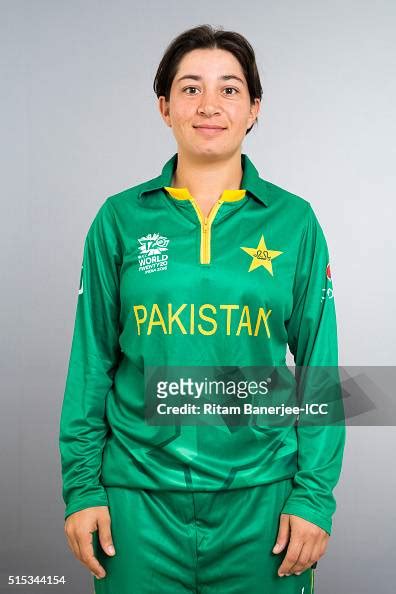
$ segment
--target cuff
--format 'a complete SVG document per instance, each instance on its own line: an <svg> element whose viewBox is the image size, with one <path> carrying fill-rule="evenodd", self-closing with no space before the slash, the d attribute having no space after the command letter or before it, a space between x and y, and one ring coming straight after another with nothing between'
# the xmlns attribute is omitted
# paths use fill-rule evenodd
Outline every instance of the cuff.
<svg viewBox="0 0 396 594"><path fill-rule="evenodd" d="M90 507L103 506L108 506L108 500L105 491L104 494L93 497L87 497L87 496L76 499L67 504L65 511L64 520L66 521L67 517L73 513L77 512Z"/></svg>
<svg viewBox="0 0 396 594"><path fill-rule="evenodd" d="M299 516L304 519L317 525L331 535L332 525L332 521L331 517L327 517L322 515L315 510L307 506L290 502L291 503L286 503L281 513Z"/></svg>

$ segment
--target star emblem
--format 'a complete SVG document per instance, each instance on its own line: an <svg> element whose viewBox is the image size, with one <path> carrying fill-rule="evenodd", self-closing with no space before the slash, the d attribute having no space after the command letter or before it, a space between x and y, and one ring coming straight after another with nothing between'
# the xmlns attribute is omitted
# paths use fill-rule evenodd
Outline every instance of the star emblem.
<svg viewBox="0 0 396 594"><path fill-rule="evenodd" d="M268 249L265 243L264 237L262 234L257 247L256 248L242 247L240 248L252 257L252 260L248 272L249 272L261 266L262 266L273 276L272 260L277 257L283 253L282 251L272 250Z"/></svg>

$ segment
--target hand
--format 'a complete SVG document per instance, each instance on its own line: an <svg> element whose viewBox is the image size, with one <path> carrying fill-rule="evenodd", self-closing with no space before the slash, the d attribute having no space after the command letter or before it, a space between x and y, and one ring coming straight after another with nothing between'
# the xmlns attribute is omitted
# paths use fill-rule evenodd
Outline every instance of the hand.
<svg viewBox="0 0 396 594"><path fill-rule="evenodd" d="M276 544L272 551L277 554L281 552L289 542L287 552L278 570L279 577L293 573L299 575L314 564L318 559L324 555L330 536L327 532L315 524L308 521L298 516L286 514L281 514L279 529Z"/></svg>
<svg viewBox="0 0 396 594"><path fill-rule="evenodd" d="M115 553L110 529L111 519L107 505L87 508L74 513L67 517L64 527L69 546L77 559L84 565L99 579L105 577L106 573L104 569L95 556L92 543L92 533L98 530L99 540L102 548L108 555L113 556Z"/></svg>

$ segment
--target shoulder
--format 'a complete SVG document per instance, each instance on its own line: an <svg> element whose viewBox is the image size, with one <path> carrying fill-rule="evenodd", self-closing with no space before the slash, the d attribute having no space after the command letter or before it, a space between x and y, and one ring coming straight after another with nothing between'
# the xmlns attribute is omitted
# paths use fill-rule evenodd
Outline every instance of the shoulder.
<svg viewBox="0 0 396 594"><path fill-rule="evenodd" d="M305 221L307 225L312 216L313 210L311 203L305 198L270 181L262 179L264 189L270 204L277 208L281 213L286 213L291 222L300 221Z"/></svg>
<svg viewBox="0 0 396 594"><path fill-rule="evenodd" d="M125 221L130 221L134 218L134 214L141 203L139 198L142 192L150 188L152 183L156 181L157 177L152 179L145 181L112 194L108 195L98 207L92 222L92 227L99 227L116 229L122 226Z"/></svg>
<svg viewBox="0 0 396 594"><path fill-rule="evenodd" d="M285 188L267 180L263 180L265 184L268 193L270 197L272 202L275 202L290 206L304 210L310 205L309 201L301 196L286 189Z"/></svg>
<svg viewBox="0 0 396 594"><path fill-rule="evenodd" d="M291 234L296 234L300 237L300 241L308 240L315 241L320 240L325 241L324 230L317 214L316 209L309 200L267 180L262 180L265 184L265 190L269 199L270 203L283 218L285 227Z"/></svg>
<svg viewBox="0 0 396 594"><path fill-rule="evenodd" d="M107 197L104 204L109 208L118 213L119 213L131 206L136 206L139 204L138 200L142 192L151 188L152 184L158 180L159 176L147 180L122 190Z"/></svg>

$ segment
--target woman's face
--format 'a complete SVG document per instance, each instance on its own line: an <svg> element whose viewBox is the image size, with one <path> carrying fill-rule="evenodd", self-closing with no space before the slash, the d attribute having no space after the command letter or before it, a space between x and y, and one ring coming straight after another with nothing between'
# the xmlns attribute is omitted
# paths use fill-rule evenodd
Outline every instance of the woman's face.
<svg viewBox="0 0 396 594"><path fill-rule="evenodd" d="M232 53L221 49L195 49L184 55L172 83L169 102L166 102L164 96L159 97L159 109L164 120L172 129L180 150L198 155L230 155L239 149L245 137L246 131L254 122L259 112L260 100L256 98L254 105L250 106L250 98L246 80L239 62ZM220 125L220 129L207 128Z"/></svg>

